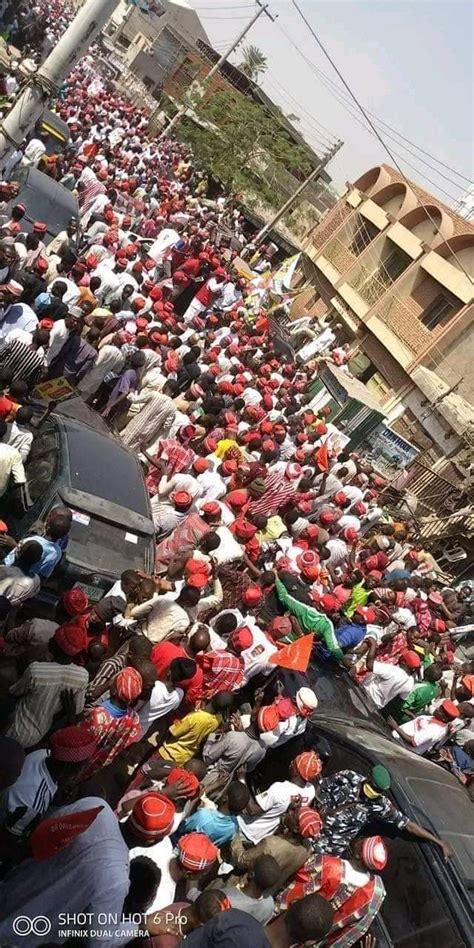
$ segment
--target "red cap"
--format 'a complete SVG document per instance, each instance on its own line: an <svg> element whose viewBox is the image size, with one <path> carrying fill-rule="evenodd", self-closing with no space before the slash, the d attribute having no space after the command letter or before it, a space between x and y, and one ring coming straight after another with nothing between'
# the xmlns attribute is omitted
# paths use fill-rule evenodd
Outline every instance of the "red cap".
<svg viewBox="0 0 474 948"><path fill-rule="evenodd" d="M177 491L172 495L172 499L176 508L181 509L179 508L185 509L192 505L193 500L192 496L189 492L185 491Z"/></svg>
<svg viewBox="0 0 474 948"><path fill-rule="evenodd" d="M418 669L421 665L421 659L418 653L412 650L407 649L400 654L400 660L404 662L409 669L414 670Z"/></svg>
<svg viewBox="0 0 474 948"><path fill-rule="evenodd" d="M256 585L252 585L243 591L242 596L242 600L245 605L249 606L253 606L260 602L263 596L263 593L260 587Z"/></svg>

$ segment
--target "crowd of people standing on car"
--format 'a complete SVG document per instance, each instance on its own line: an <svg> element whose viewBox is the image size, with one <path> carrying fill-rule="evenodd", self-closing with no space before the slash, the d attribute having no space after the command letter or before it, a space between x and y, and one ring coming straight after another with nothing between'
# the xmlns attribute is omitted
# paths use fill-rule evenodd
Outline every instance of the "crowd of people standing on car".
<svg viewBox="0 0 474 948"><path fill-rule="evenodd" d="M296 364L275 352L267 314L249 305L249 288L239 256L245 244L242 218L229 199L207 200L207 177L178 139L148 139L146 118L96 73L93 56L86 56L70 76L56 109L69 126L71 139L62 157L49 156L40 131L25 142L1 188L0 228L0 498L13 497L28 480L28 457L39 422L30 401L35 384L61 377L106 419L143 466L157 540L154 573L127 570L95 605L81 587L65 588L53 621L34 615L34 597L60 563L71 531L72 511L59 505L18 545L9 534L8 509L0 526L0 701L1 943L37 945L42 931L17 932L16 917L51 919L50 944L68 941L59 914L90 913L89 929L112 928L106 937L89 934L87 944L206 945L294 946L307 944L348 948L363 941L386 896L382 874L390 856L391 839L369 833L371 821L399 829L450 857L450 846L398 809L390 798L391 773L376 757L369 773L337 769L331 763L332 747L318 729L318 674L331 669L360 693L395 742L450 769L469 791L474 767L474 667L455 656L459 632L472 622L472 588L445 586L407 517L397 522L386 508L383 479L362 455L343 447L329 409L307 393L322 358L343 365L348 358L337 334L323 323L316 334L318 359ZM37 221L27 234L14 171L26 163L40 167L78 196L80 218L46 243L47 221ZM62 3L37 3L37 15L54 39L69 20ZM258 250L251 261L261 274L270 268L270 254ZM309 636L310 664L303 672L296 655ZM100 915L116 921L98 925Z"/></svg>

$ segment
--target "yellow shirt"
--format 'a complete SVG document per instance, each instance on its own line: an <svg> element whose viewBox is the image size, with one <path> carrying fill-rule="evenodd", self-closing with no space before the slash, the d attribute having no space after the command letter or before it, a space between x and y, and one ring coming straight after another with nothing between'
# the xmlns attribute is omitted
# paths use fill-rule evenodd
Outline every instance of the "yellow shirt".
<svg viewBox="0 0 474 948"><path fill-rule="evenodd" d="M230 448L237 447L242 456L242 449L235 440L228 438L226 439L222 439L218 442L217 447L214 453L220 459L222 459Z"/></svg>
<svg viewBox="0 0 474 948"><path fill-rule="evenodd" d="M256 534L257 538L260 543L271 542L277 539L285 533L287 533L287 528L282 519L277 515L268 518L266 526L264 530L260 531Z"/></svg>
<svg viewBox="0 0 474 948"><path fill-rule="evenodd" d="M167 760L172 760L179 766L183 765L194 756L210 734L217 729L221 721L220 717L204 710L197 710L190 713L170 727L170 732L176 740L163 744L160 750L160 756Z"/></svg>

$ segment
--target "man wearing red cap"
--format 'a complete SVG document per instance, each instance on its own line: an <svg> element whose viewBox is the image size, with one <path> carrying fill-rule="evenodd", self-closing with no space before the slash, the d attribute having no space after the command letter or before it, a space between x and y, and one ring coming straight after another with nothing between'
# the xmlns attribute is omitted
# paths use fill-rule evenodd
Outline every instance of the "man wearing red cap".
<svg viewBox="0 0 474 948"><path fill-rule="evenodd" d="M421 665L421 659L417 652L408 649L400 655L398 666L376 661L377 644L373 639L369 639L369 645L366 660L367 675L362 681L362 686L372 699L377 708L382 708L395 698L405 699L415 686L414 676L418 673Z"/></svg>
<svg viewBox="0 0 474 948"><path fill-rule="evenodd" d="M33 661L21 677L10 689L10 694L17 699L10 722L5 733L26 748L32 747L41 741L49 731L57 714L70 712L70 705L78 716L84 708L86 690L89 679L86 669L75 663L74 659L79 657L86 647L86 635L81 626L69 623L58 628L48 644L48 661Z"/></svg>
<svg viewBox="0 0 474 948"><path fill-rule="evenodd" d="M420 714L400 726L391 716L387 720L393 731L393 736L409 746L412 751L419 755L425 755L439 743L443 743L446 739L464 726L465 722L458 704L450 700L443 700L431 715L427 714Z"/></svg>
<svg viewBox="0 0 474 948"><path fill-rule="evenodd" d="M21 773L16 782L8 790L4 802L8 833L20 837L29 832L30 825L49 809L59 788L66 791L83 765L94 753L96 749L95 743L89 734L79 726L75 725L55 731L50 738L50 750L42 749L30 752L27 756Z"/></svg>
<svg viewBox="0 0 474 948"><path fill-rule="evenodd" d="M311 894L318 893L334 905L335 912L327 944L346 946L356 945L370 927L381 907L386 894L383 882L377 873L383 871L388 860L388 849L380 836L354 842L350 860L333 855L312 854L285 890L277 896L277 911L286 911L291 904Z"/></svg>
<svg viewBox="0 0 474 948"><path fill-rule="evenodd" d="M87 779L95 772L108 764L120 753L140 738L141 730L138 714L133 709L142 691L143 685L142 676L135 668L128 666L117 674L110 688L110 698L103 700L101 705L86 713L82 725L96 744L96 750L86 764L80 775L81 780Z"/></svg>

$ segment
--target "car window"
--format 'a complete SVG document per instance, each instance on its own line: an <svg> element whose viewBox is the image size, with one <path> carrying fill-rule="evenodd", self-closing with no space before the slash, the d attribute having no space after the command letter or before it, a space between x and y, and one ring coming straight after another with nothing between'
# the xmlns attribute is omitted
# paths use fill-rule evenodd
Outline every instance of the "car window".
<svg viewBox="0 0 474 948"><path fill-rule="evenodd" d="M35 435L25 468L27 481L25 487L25 498L26 506L30 507L42 498L50 487L56 475L59 443L57 428L54 422L50 419L46 419Z"/></svg>

